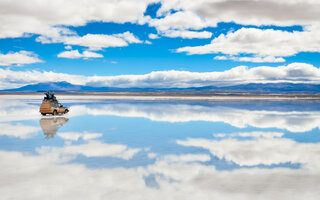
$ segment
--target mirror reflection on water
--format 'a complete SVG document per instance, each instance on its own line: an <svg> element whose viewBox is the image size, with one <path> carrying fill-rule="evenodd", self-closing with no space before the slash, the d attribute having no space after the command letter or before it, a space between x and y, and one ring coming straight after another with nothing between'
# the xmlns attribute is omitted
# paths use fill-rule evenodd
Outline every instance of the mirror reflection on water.
<svg viewBox="0 0 320 200"><path fill-rule="evenodd" d="M58 117L54 116L52 117L44 117L39 120L40 126L43 132L46 136L47 139L53 138L56 134L59 129L63 124L67 123L69 119L65 117Z"/></svg>
<svg viewBox="0 0 320 200"><path fill-rule="evenodd" d="M42 117L39 112L41 97L13 96L2 95L0 99L0 194L3 199L216 199L318 199L320 195L320 102L315 101L217 100L137 100L67 97L60 98L63 103L70 108L70 113L63 115Z"/></svg>

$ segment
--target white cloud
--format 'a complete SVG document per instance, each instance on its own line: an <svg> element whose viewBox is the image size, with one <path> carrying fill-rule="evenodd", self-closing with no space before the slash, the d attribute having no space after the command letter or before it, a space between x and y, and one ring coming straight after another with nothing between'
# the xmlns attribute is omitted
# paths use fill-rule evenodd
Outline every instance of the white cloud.
<svg viewBox="0 0 320 200"><path fill-rule="evenodd" d="M145 43L146 44L147 44L151 45L152 43L150 41L146 40Z"/></svg>
<svg viewBox="0 0 320 200"><path fill-rule="evenodd" d="M39 56L35 54L32 52L24 51L20 51L18 52L10 52L6 54L1 54L0 52L0 66L13 66L11 65L17 66L21 66L25 64L30 64L44 62L37 57Z"/></svg>
<svg viewBox="0 0 320 200"><path fill-rule="evenodd" d="M77 59L78 58L99 58L104 57L102 56L104 55L93 52L87 51L83 51L82 55L78 50L72 50L70 51L65 51L58 54L58 57L65 58Z"/></svg>
<svg viewBox="0 0 320 200"><path fill-rule="evenodd" d="M82 26L90 22L106 22L123 23L127 22L136 23L145 23L147 19L144 15L144 13L149 3L155 2L155 0L139 0L133 1L129 0L115 1L89 0L71 0L67 1L61 0L55 0L54 2L50 0L41 0L43 1L31 0L27 1L21 0L14 0L10 1L0 1L0 38L15 37L21 37L27 34L37 34L47 36L51 36L61 30L60 26Z"/></svg>
<svg viewBox="0 0 320 200"><path fill-rule="evenodd" d="M72 46L68 45L64 47L66 48L64 49L71 50L72 48Z"/></svg>
<svg viewBox="0 0 320 200"><path fill-rule="evenodd" d="M167 155L161 158L161 161L164 161L170 163L176 163L183 162L181 163L190 162L207 162L211 160L210 155L204 154L184 154L180 155Z"/></svg>
<svg viewBox="0 0 320 200"><path fill-rule="evenodd" d="M255 25L257 26L266 25L287 26L300 25L304 27L304 31L289 32L271 29L267 30L263 30L255 28L243 28L234 32L230 32L226 35L222 34L218 37L214 38L211 43L203 46L185 47L177 49L177 52L186 52L189 54L211 54L222 53L228 55L231 60L251 62L284 62L283 57L295 55L300 52L320 52L319 27L319 21L320 3L314 0L302 1L290 0L282 2L271 0L261 0L251 1L241 0L237 1L221 0L203 0L195 2L191 0L164 0L161 7L158 11L158 16L164 18L152 19L149 24L156 27L159 32L181 30L185 31L189 29L198 30L207 27L214 27L220 22L231 22L243 25ZM242 53L249 54L253 54L253 57L234 57L229 55L237 55ZM172 10L178 11L171 15ZM311 12L303 12L307 10Z"/></svg>
<svg viewBox="0 0 320 200"><path fill-rule="evenodd" d="M88 77L87 85L105 86L128 87L198 87L208 85L232 85L250 83L268 83L272 82L319 83L320 81L320 70L317 68L311 65L300 63L293 63L286 66L274 67L262 67L248 68L244 66L239 66L223 72L208 72L202 73L183 71L159 71L144 75L125 75L109 77L98 76L94 77Z"/></svg>
<svg viewBox="0 0 320 200"><path fill-rule="evenodd" d="M243 132L228 134L218 133L220 134L215 134L212 136L220 138L223 137L246 137L263 138L267 138L282 137L284 134L280 132L263 132L256 131L252 132Z"/></svg>
<svg viewBox="0 0 320 200"><path fill-rule="evenodd" d="M260 57L255 56L253 57L245 57L227 56L215 56L214 59L217 60L229 60L238 61L247 62L264 63L271 63L286 62L284 61L286 60L281 57L272 57L274 56Z"/></svg>
<svg viewBox="0 0 320 200"><path fill-rule="evenodd" d="M198 30L203 28L207 26L206 25L205 23L199 16L192 12L175 12L177 13L167 15L163 18L157 19L152 19L149 21L149 25L157 28L157 30L161 31L165 31L175 29L181 30L192 29Z"/></svg>
<svg viewBox="0 0 320 200"><path fill-rule="evenodd" d="M215 26L219 22L233 22L246 25L276 25L281 26L302 25L317 24L320 17L320 5L319 1L313 0L308 0L304 1L300 0L288 0L284 1L266 0L257 0L253 1L241 0L234 1L226 0L203 0L199 1L187 0L163 0L161 8L158 11L158 16L172 16L169 14L172 9L178 11L175 15L181 15L184 13L192 13L202 20L200 24L204 24L208 26ZM193 28L193 24L187 27L189 28ZM308 13L304 11L308 9Z"/></svg>
<svg viewBox="0 0 320 200"><path fill-rule="evenodd" d="M201 46L188 47L184 47L177 49L177 52L186 52L189 54L210 54L221 53L229 55L237 55L242 53L249 54L253 54L259 57L272 58L278 56L292 56L300 52L320 52L320 44L319 31L312 29L311 31L295 32L291 32L269 29L263 30L255 28L242 28L234 32L230 32L225 35L223 34L216 38L209 44ZM255 61L255 58L243 58L248 61ZM276 59L270 59L274 61Z"/></svg>
<svg viewBox="0 0 320 200"><path fill-rule="evenodd" d="M151 33L147 36L151 39L156 39L161 38L156 34Z"/></svg>
<svg viewBox="0 0 320 200"><path fill-rule="evenodd" d="M117 34L112 35L123 39L129 43L142 43L142 41L140 40L135 36L131 33L129 32L123 32L125 33Z"/></svg>
<svg viewBox="0 0 320 200"><path fill-rule="evenodd" d="M191 12L176 12L178 13L170 14L166 15L166 17L158 19L152 19L149 21L149 25L157 28L159 34L168 37L174 38L178 37L190 39L195 38L211 38L212 35L213 34L207 31L191 31L186 29L193 29L198 30L203 28L206 26L205 24L200 17ZM149 38L153 39L157 39L159 36L155 34L149 34Z"/></svg>
<svg viewBox="0 0 320 200"><path fill-rule="evenodd" d="M49 38L42 36L37 38L37 41L44 43L63 43L69 45L74 45L87 47L91 49L92 50L100 50L103 48L128 46L129 43L142 43L142 41L140 40L130 32L125 32L123 33L110 35L102 34L87 34L81 37L76 35L69 36L59 35L57 37L53 38Z"/></svg>
<svg viewBox="0 0 320 200"><path fill-rule="evenodd" d="M39 127L30 126L19 123L15 124L16 125L0 123L0 136L1 136L5 135L11 137L17 137L22 139L26 139L31 137L37 135L37 132L40 130Z"/></svg>
<svg viewBox="0 0 320 200"><path fill-rule="evenodd" d="M82 55L84 58L100 58L104 56L101 54L100 54L93 52L88 51L84 51Z"/></svg>
<svg viewBox="0 0 320 200"><path fill-rule="evenodd" d="M47 35L57 31L58 26L82 26L91 21L123 23L127 22L136 23L146 23L148 20L151 26L156 26L159 30L180 29L200 29L210 26L214 26L219 22L235 22L240 24L261 25L279 25L283 26L298 25L306 25L318 23L319 13L319 2L312 0L303 1L299 0L291 0L279 3L273 0L261 0L252 2L243 0L238 1L216 0L203 0L195 2L191 0L163 0L161 8L158 12L158 16L164 16L164 18L156 19L152 19L148 16L143 16L148 4L158 1L154 0L138 0L133 2L129 0L117 1L85 0L80 1L72 0L65 2L62 0L57 0L53 2L49 0L38 1L34 0L25 1L21 0L14 0L10 1L1 1L0 19L1 19L0 37L20 37L25 34L32 33L43 35ZM169 12L172 10L179 11L172 14ZM302 12L307 9L309 12Z"/></svg>
<svg viewBox="0 0 320 200"><path fill-rule="evenodd" d="M78 0L71 0L67 2L59 0L53 2L49 0L38 1L34 0L27 1L17 0L11 1L0 1L0 38L26 37L35 34L39 35L35 40L42 43L64 43L70 51L72 45L88 47L91 50L101 50L102 48L127 46L131 43L143 43L135 36L129 32L110 35L102 34L87 34L83 36L78 36L77 33L64 26L83 26L90 22L107 22L122 23L129 22L142 24L146 22L148 17L143 16L148 4L155 0L138 0L133 2L129 0L116 1L86 0L76 1ZM17 53L10 55L4 55L0 54L0 56L13 57L13 62L3 62L4 58L0 59L0 65L23 64L35 63L41 61L35 56L31 56ZM102 55L87 51L85 51L82 55L75 51L61 53L60 57L77 58L102 57Z"/></svg>
<svg viewBox="0 0 320 200"><path fill-rule="evenodd" d="M240 66L221 72L205 72L201 73L197 72L181 71L162 71L152 72L148 74L140 75L101 76L84 76L50 72L28 71L14 71L7 69L0 69L0 89L10 88L17 87L32 83L66 81L75 84L94 86L119 87L141 87L139 88L148 87L162 88L181 87L195 87L208 86L212 85L217 86L233 85L251 83L277 83L281 82L302 83L311 83L320 84L320 69L310 64L302 63L293 63L285 66L274 67L260 66L262 67L249 68L245 66Z"/></svg>
<svg viewBox="0 0 320 200"><path fill-rule="evenodd" d="M159 2L155 0L139 0L135 1L127 0L118 1L86 0L71 0L67 2L60 0L53 1L47 0L40 1L32 0L27 1L20 0L0 1L0 38L17 37L25 37L34 34L40 35L36 40L46 43L60 42L71 45L85 46L94 49L113 47L126 46L130 43L142 43L139 39L134 36L128 35L116 38L122 34L111 35L95 34L88 34L84 36L79 36L65 26L83 26L90 22L106 22L123 23L127 22L141 24L148 23L150 27L155 27L160 35L171 37L194 38L211 38L211 33L204 31L193 31L215 26L220 22L232 22L244 25L268 25L285 26L300 25L304 26L304 31L291 33L283 31L252 29L247 29L215 38L212 43L204 46L178 48L179 52L186 52L190 54L214 53L218 52L228 55L243 53L255 54L253 57L235 58L240 60L252 62L283 62L281 57L294 55L300 52L319 52L319 14L320 6L319 1L311 0L290 0L283 2L272 0L260 0L252 1L240 0L236 1L224 0L203 0L199 1L187 0L161 0L162 5L157 14L158 18L152 18L143 14L150 3Z"/></svg>
<svg viewBox="0 0 320 200"><path fill-rule="evenodd" d="M67 81L74 84L84 84L85 78L86 80L85 76L77 75L73 75L62 73L56 73L51 71L47 72L42 72L34 70L32 71L14 71L7 69L0 69L0 85L1 89L8 88L20 87L27 84L34 84L44 82L52 82Z"/></svg>
<svg viewBox="0 0 320 200"><path fill-rule="evenodd" d="M175 38L178 37L189 39L198 38L211 38L212 34L211 32L205 31L198 32L196 31L190 31L182 30L184 31L178 30L168 30L170 31L161 32L161 34L167 37Z"/></svg>

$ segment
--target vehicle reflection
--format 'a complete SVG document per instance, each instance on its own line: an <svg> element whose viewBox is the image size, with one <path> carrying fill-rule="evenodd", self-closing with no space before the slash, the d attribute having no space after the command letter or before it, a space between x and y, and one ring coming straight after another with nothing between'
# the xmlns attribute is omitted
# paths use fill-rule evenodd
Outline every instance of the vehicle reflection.
<svg viewBox="0 0 320 200"><path fill-rule="evenodd" d="M65 117L44 117L46 118L41 118L39 122L40 124L40 126L43 132L46 136L46 139L50 139L54 137L57 132L60 128L61 127L68 122L69 119Z"/></svg>

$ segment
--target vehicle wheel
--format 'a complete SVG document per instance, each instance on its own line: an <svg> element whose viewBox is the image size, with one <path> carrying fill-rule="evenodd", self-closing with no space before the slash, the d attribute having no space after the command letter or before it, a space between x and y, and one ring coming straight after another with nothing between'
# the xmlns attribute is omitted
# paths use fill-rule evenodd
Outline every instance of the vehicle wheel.
<svg viewBox="0 0 320 200"><path fill-rule="evenodd" d="M43 115L41 116L45 116L47 114L44 113L40 113Z"/></svg>
<svg viewBox="0 0 320 200"><path fill-rule="evenodd" d="M55 109L53 112L53 115L57 115L57 111Z"/></svg>
<svg viewBox="0 0 320 200"><path fill-rule="evenodd" d="M64 112L64 114L68 113L69 111L67 108Z"/></svg>

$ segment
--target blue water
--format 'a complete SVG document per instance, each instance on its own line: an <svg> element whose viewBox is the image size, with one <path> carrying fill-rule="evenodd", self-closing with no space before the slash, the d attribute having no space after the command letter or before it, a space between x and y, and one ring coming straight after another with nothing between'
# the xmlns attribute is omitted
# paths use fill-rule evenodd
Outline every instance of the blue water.
<svg viewBox="0 0 320 200"><path fill-rule="evenodd" d="M61 103L70 108L70 112L66 115L42 117L38 111L42 97L10 96L0 96L0 199L272 199L318 199L320 186L320 101L224 100L165 100L101 99L66 96L61 99Z"/></svg>

